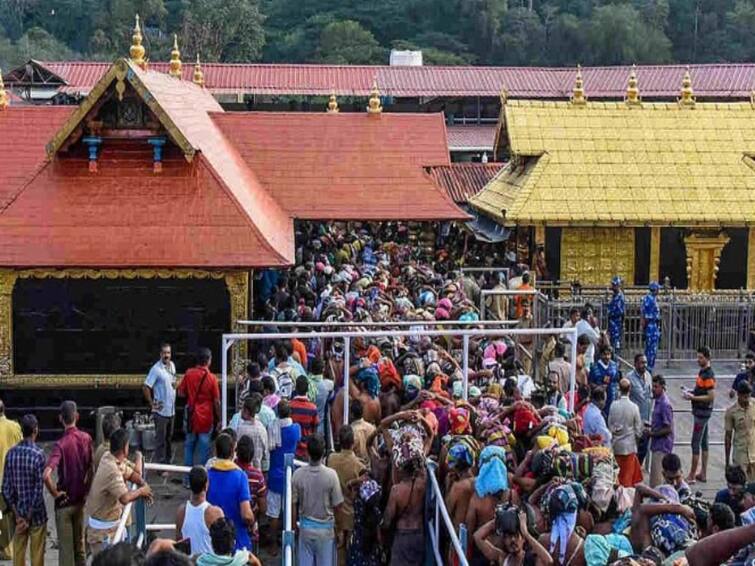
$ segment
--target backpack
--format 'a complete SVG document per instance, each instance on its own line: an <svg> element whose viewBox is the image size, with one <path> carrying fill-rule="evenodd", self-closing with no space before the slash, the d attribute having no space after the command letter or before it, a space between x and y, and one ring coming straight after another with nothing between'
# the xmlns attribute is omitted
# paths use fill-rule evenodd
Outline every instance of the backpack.
<svg viewBox="0 0 755 566"><path fill-rule="evenodd" d="M295 379L293 375L293 369L290 365L286 364L285 368L277 367L271 372L271 376L276 380L278 387L277 394L281 397L287 399L291 399L295 386Z"/></svg>

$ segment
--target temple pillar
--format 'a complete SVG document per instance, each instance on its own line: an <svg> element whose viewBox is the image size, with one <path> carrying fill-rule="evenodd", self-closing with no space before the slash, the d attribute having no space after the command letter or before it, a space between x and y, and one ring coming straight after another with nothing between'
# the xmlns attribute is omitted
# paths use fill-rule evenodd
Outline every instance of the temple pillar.
<svg viewBox="0 0 755 566"><path fill-rule="evenodd" d="M649 274L649 280L659 282L660 276L660 256L661 234L661 227L651 227L650 257Z"/></svg>
<svg viewBox="0 0 755 566"><path fill-rule="evenodd" d="M6 378L12 375L13 371L13 352L12 329L13 324L12 299L12 294L17 276L16 272L11 270L0 270L0 377Z"/></svg>
<svg viewBox="0 0 755 566"><path fill-rule="evenodd" d="M248 319L249 313L249 271L231 271L225 273L224 279L229 293L231 314L230 326L231 332L246 332L249 328L239 325L237 321ZM230 369L229 378L243 373L248 362L248 342L244 340L237 342L237 347L231 349Z"/></svg>
<svg viewBox="0 0 755 566"><path fill-rule="evenodd" d="M748 232L747 278L746 283L747 289L755 289L755 228L751 227Z"/></svg>
<svg viewBox="0 0 755 566"><path fill-rule="evenodd" d="M689 289L694 291L705 292L713 291L719 267L721 253L724 247L731 239L722 231L717 233L707 232L694 232L685 238L688 285Z"/></svg>

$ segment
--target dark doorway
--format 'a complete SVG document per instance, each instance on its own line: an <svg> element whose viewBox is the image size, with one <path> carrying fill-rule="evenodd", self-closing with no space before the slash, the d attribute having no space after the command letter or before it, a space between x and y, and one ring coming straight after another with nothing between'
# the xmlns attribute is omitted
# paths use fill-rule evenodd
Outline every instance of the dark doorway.
<svg viewBox="0 0 755 566"><path fill-rule="evenodd" d="M688 286L688 281L686 267L686 250L684 242L686 231L680 228L661 228L661 234L660 257L660 279L659 283L663 283L665 277L669 277L671 281L671 286L681 289L686 289Z"/></svg>
<svg viewBox="0 0 755 566"><path fill-rule="evenodd" d="M13 293L14 370L17 374L49 373L70 374L122 374L145 373L156 360L160 343L165 340L172 344L177 371L182 372L193 363L193 353L204 345L213 351L213 367L220 363L219 355L221 335L230 325L230 299L224 280L133 279L31 279L17 280Z"/></svg>
<svg viewBox="0 0 755 566"><path fill-rule="evenodd" d="M716 281L716 289L737 289L746 287L748 248L748 230L745 228L736 228L734 229L726 229L726 234L730 239L729 243L724 247L721 255L718 275Z"/></svg>
<svg viewBox="0 0 755 566"><path fill-rule="evenodd" d="M546 228L545 235L545 247L546 265L553 281L558 281L560 278L560 261L561 235L562 229L556 227L554 228Z"/></svg>
<svg viewBox="0 0 755 566"><path fill-rule="evenodd" d="M649 284L651 236L651 229L647 227L635 228L635 238L634 285L646 285Z"/></svg>

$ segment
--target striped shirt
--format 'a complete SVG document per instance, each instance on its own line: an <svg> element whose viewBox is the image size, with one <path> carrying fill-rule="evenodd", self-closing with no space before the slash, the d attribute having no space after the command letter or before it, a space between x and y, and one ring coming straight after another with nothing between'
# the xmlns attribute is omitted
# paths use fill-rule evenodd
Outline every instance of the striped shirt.
<svg viewBox="0 0 755 566"><path fill-rule="evenodd" d="M22 517L28 521L31 526L38 526L47 524L47 514L44 500L42 476L45 466L46 457L42 449L29 440L23 440L8 452L5 463L2 485L2 493L6 502L18 517Z"/></svg>
<svg viewBox="0 0 755 566"><path fill-rule="evenodd" d="M316 433L319 422L319 417L316 405L308 400L308 396L295 396L290 402L290 410L292 422L299 424L301 429L301 438L297 446L296 453L296 458L307 460L307 439Z"/></svg>
<svg viewBox="0 0 755 566"><path fill-rule="evenodd" d="M267 497L267 488L264 475L261 471L250 464L245 464L236 459L235 463L240 469L246 473L248 480L251 499L251 506L255 517L258 517L259 507L259 501ZM252 533L252 538L255 543L259 540L259 533L258 526L255 521L255 526Z"/></svg>
<svg viewBox="0 0 755 566"><path fill-rule="evenodd" d="M254 449L254 455L251 464L265 472L269 470L269 459L268 436L267 430L260 420L256 417L249 421L240 419L236 432L238 437L249 436L252 442Z"/></svg>

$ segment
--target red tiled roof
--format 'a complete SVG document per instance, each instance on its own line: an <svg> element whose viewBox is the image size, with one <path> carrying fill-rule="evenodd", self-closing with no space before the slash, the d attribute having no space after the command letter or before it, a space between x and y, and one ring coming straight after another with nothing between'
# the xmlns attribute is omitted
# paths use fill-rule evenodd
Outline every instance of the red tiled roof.
<svg viewBox="0 0 755 566"><path fill-rule="evenodd" d="M573 68L443 66L404 67L285 64L231 64L205 63L203 67L207 87L215 94L236 93L279 95L326 95L330 94L368 96L372 83L376 80L382 95L398 97L459 97L474 96L497 97L503 88L511 96L519 98L568 98L573 87L575 72ZM701 97L724 97L747 98L755 81L755 63L690 65L694 91ZM678 96L686 65L642 65L636 67L641 91L644 97L671 98ZM583 68L586 93L590 98L623 98L630 70L628 66ZM88 91L109 67L109 63L91 62L44 62L43 66L67 80L66 92ZM167 73L167 63L151 63L151 69ZM193 71L190 63L183 67L183 77L189 81Z"/></svg>
<svg viewBox="0 0 755 566"><path fill-rule="evenodd" d="M14 105L12 101L10 106L0 113L0 212L7 205L19 189L45 162L45 145L75 108L68 106L42 106Z"/></svg>
<svg viewBox="0 0 755 566"><path fill-rule="evenodd" d="M468 199L477 193L488 184L504 165L503 163L453 163L449 165L432 167L430 173L440 186L444 188L454 202L461 205L467 203Z"/></svg>
<svg viewBox="0 0 755 566"><path fill-rule="evenodd" d="M448 143L450 151L485 151L492 152L494 146L497 124L487 124L485 125L458 125L448 126Z"/></svg>
<svg viewBox="0 0 755 566"><path fill-rule="evenodd" d="M213 118L269 192L296 218L329 220L450 219L466 217L424 171L424 167L449 164L444 122L441 114L383 114L379 116L352 113L330 114L267 112L212 113Z"/></svg>

